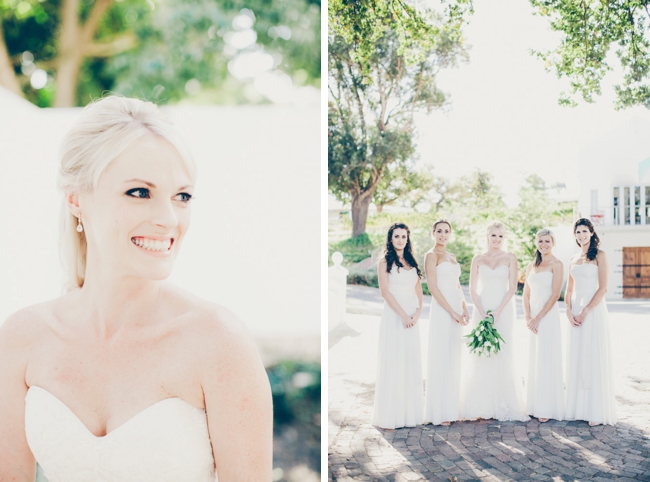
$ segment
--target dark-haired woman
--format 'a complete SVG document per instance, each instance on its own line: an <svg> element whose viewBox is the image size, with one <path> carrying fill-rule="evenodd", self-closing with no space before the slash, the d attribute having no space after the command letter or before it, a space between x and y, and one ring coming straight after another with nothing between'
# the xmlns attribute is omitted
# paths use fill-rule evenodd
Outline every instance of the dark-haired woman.
<svg viewBox="0 0 650 482"><path fill-rule="evenodd" d="M423 297L420 279L422 275L414 256L409 236L410 232L405 224L397 223L392 225L388 231L384 256L378 264L378 277L381 294L385 301L381 321L379 338L378 371L375 394L373 425L388 429L416 426L423 423L423 392L420 337L418 321L421 314Z"/></svg>
<svg viewBox="0 0 650 482"><path fill-rule="evenodd" d="M581 218L574 224L574 236L581 251L571 259L566 296L566 315L571 325L569 337L569 348L567 368L566 419L571 420L582 420L589 421L589 425L616 424L615 392L607 308L603 297L607 291L608 273L608 261L605 253L599 249L599 239L589 219Z"/></svg>
<svg viewBox="0 0 650 482"><path fill-rule="evenodd" d="M464 295L459 282L461 270L454 254L447 252L446 246L452 233L450 221L442 219L435 222L432 229L435 245L425 256L425 269L428 286L433 298L430 315L430 326L425 407L425 419L435 425L450 425L451 421L459 420L460 379L461 371L461 355L463 344L463 326L469 322L469 313Z"/></svg>
<svg viewBox="0 0 650 482"><path fill-rule="evenodd" d="M528 328L530 332L529 364L527 388L527 414L537 417L540 422L546 422L550 419L563 420L564 414L564 383L563 376L561 331L558 301L564 279L562 262L553 255L552 250L555 244L554 233L548 229L541 229L536 234L536 247L535 260L528 265L526 271L526 282L523 295L523 308Z"/></svg>

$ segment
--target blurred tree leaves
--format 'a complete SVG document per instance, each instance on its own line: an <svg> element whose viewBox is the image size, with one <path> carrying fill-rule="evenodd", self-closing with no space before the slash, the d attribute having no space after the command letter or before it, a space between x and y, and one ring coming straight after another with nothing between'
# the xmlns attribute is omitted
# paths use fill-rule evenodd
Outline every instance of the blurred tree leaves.
<svg viewBox="0 0 650 482"><path fill-rule="evenodd" d="M107 90L160 102L173 102L195 95L205 102L233 103L258 102L264 100L260 94L253 95L249 80L238 80L228 72L228 62L244 50L269 52L274 58L273 68L288 74L295 85L320 85L320 2L312 0L253 0L246 2L238 0L79 0L77 21L80 29L87 25L94 9L101 1L110 4L102 15L92 36L92 44L80 49L85 57L76 76L77 85L74 94L74 105L84 105ZM12 69L25 97L39 106L51 106L56 93L63 88L57 84L60 76L62 41L59 32L64 4L78 0L0 0L0 16ZM241 29L233 21L243 14L250 16L252 25L247 29L255 31L252 44L239 49L233 48L227 41L228 35ZM50 80L44 88L36 89L30 85L30 76L36 68L46 71ZM3 69L0 53L0 74Z"/></svg>

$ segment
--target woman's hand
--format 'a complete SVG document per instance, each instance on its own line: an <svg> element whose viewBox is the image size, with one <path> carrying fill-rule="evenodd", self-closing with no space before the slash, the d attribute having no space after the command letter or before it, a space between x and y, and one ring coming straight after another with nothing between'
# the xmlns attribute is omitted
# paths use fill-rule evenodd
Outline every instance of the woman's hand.
<svg viewBox="0 0 650 482"><path fill-rule="evenodd" d="M415 323L412 318L407 315L403 315L405 316L402 316L402 322L405 328L409 328L415 325Z"/></svg>
<svg viewBox="0 0 650 482"><path fill-rule="evenodd" d="M588 311L584 308L583 308L578 315L574 317L575 323L577 323L576 327L577 326L580 326L584 321L585 320L588 313Z"/></svg>
<svg viewBox="0 0 650 482"><path fill-rule="evenodd" d="M539 317L532 317L532 319L529 315L527 321L527 326L529 330L535 334L538 334L538 329L540 322L541 321Z"/></svg>
<svg viewBox="0 0 650 482"><path fill-rule="evenodd" d="M421 315L421 308L418 308L415 312L411 317L412 322L413 320L413 325L417 324Z"/></svg>
<svg viewBox="0 0 650 482"><path fill-rule="evenodd" d="M463 316L460 314L454 311L451 315L452 319L456 322L461 325L463 325Z"/></svg>
<svg viewBox="0 0 650 482"><path fill-rule="evenodd" d="M469 313L467 308L466 307L463 309L462 320L462 324L463 326L468 324L470 319Z"/></svg>
<svg viewBox="0 0 650 482"><path fill-rule="evenodd" d="M573 327L579 327L580 325L580 324L576 322L575 318L570 310L566 310L566 316L568 320Z"/></svg>
<svg viewBox="0 0 650 482"><path fill-rule="evenodd" d="M496 324L496 323L501 314L502 310L496 310L489 313L492 315L493 319L493 324L497 325Z"/></svg>

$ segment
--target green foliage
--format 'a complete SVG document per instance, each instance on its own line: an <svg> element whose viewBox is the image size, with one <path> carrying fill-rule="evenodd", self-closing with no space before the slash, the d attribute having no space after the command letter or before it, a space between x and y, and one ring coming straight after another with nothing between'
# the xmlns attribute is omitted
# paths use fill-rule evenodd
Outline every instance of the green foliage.
<svg viewBox="0 0 650 482"><path fill-rule="evenodd" d="M274 410L274 428L276 432L280 431L286 426L290 425L298 431L298 439L300 446L294 449L306 453L307 461L313 471L320 472L321 412L321 369L319 363L310 363L298 362L289 360L267 368L267 373L271 386Z"/></svg>
<svg viewBox="0 0 650 482"><path fill-rule="evenodd" d="M367 233L363 233L362 235L335 243L329 243L329 260L334 252L341 252L344 257L344 265L348 265L355 264L371 256L371 253L381 246L377 241L373 242Z"/></svg>
<svg viewBox="0 0 650 482"><path fill-rule="evenodd" d="M397 52L407 63L418 63L426 60L426 52L434 50L442 40L458 44L462 43L462 26L473 10L472 0L458 0L447 2L440 2L444 9L445 22L441 24L435 21L433 13L401 0L389 0L385 1L371 0L350 1L344 0L333 0L328 3L329 28L332 34L339 37L347 44L353 46L350 52L351 59L359 66L365 81L372 82L373 61L376 51L376 46L388 32L393 32L397 43Z"/></svg>
<svg viewBox="0 0 650 482"><path fill-rule="evenodd" d="M625 0L614 2L555 0L529 0L538 14L549 19L551 29L563 33L561 43L555 50L534 53L545 62L548 70L554 69L558 78L566 77L570 82L570 92L562 94L559 104L571 106L577 105L576 98L580 97L587 102L594 102L594 95L601 95L601 83L606 73L612 70L607 60L610 49L614 46L624 75L623 84L615 86L617 109L638 105L650 106L650 88L647 83L650 72L650 45L647 38L649 2L645 0Z"/></svg>
<svg viewBox="0 0 650 482"><path fill-rule="evenodd" d="M175 102L195 95L185 89L187 82L195 78L201 88L200 100L219 103L245 103L252 102L247 90L248 81L239 81L229 74L228 61L238 52L223 40L237 31L232 20L243 12L255 20L252 27L258 39L248 50L262 49L275 57L275 68L288 74L295 85L320 85L320 0L160 0L123 0L113 2L100 21L93 42L107 47L101 54L91 55L83 63L78 77L77 104L84 105L107 90L130 96L143 97L159 103ZM61 23L60 14L61 0L46 2L34 0L0 0L0 19L3 23L7 48L26 98L39 106L51 106L55 91L59 54L58 33ZM27 51L33 55L33 67L45 69L54 81L38 91L29 85L30 66L21 65L21 54ZM95 2L81 2L80 18L85 18Z"/></svg>
<svg viewBox="0 0 650 482"><path fill-rule="evenodd" d="M378 281L378 277L377 268L375 267L371 269L362 269L350 268L348 276L347 283L353 285L359 285L372 287L377 288L379 287Z"/></svg>

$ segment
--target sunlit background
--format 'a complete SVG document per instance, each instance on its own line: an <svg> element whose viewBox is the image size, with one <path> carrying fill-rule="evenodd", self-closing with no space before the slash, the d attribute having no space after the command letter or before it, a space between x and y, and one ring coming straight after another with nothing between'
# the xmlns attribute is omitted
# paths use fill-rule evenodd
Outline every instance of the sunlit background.
<svg viewBox="0 0 650 482"><path fill-rule="evenodd" d="M271 382L275 408L275 440L273 481L320 481L320 288L319 284L320 216L320 2L307 0L198 1L170 0L81 0L76 18L65 20L61 10L70 0L55 2L31 0L0 0L0 224L6 228L0 243L0 321L22 307L61 295L63 274L59 261L58 226L61 195L56 189L57 152L62 138L87 103L109 91L158 103L186 139L198 165L199 175L192 210L192 222L170 281L203 298L228 306L245 322L256 339Z"/></svg>

